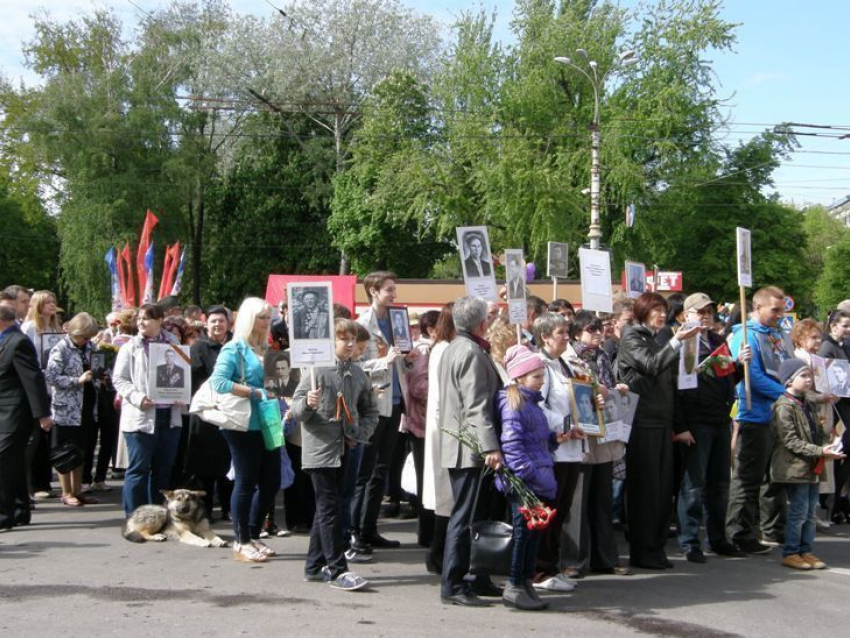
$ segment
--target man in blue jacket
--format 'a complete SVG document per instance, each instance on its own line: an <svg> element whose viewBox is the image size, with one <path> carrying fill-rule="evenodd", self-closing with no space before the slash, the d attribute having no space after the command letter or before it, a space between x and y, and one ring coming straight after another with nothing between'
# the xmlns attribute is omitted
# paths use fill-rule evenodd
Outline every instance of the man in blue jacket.
<svg viewBox="0 0 850 638"><path fill-rule="evenodd" d="M747 408L745 385L743 379L737 386L738 416L737 464L732 476L726 525L728 537L746 553L759 554L770 551L770 546L759 541L758 532L760 525L764 538L781 542L784 530L784 494L770 483L767 474L773 442L773 435L770 425L772 405L785 390L777 375L781 362L793 356L793 348L788 337L778 327L784 313L784 292L777 287L766 287L757 291L753 297L754 315L747 322L747 340L753 354L750 366L751 406ZM733 357L737 357L744 334L740 325L735 325L729 346Z"/></svg>

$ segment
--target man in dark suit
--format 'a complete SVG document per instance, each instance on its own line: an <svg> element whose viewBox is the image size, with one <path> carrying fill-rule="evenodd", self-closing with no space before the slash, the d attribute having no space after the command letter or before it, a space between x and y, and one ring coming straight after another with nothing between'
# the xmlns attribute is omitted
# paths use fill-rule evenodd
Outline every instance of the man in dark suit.
<svg viewBox="0 0 850 638"><path fill-rule="evenodd" d="M466 273L468 278L476 278L490 276L491 272L491 265L487 255L485 254L483 237L477 232L466 233L464 238L464 242L467 248L468 257L464 260Z"/></svg>
<svg viewBox="0 0 850 638"><path fill-rule="evenodd" d="M15 310L7 306L0 306L0 531L8 530L15 524L29 521L29 499L24 469L24 457L33 419L38 419L43 430L49 430L53 425L50 402L44 377L38 363L35 349L32 343L17 327ZM16 497L19 502L19 511L16 516Z"/></svg>
<svg viewBox="0 0 850 638"><path fill-rule="evenodd" d="M182 368L175 363L175 352L169 348L165 353L165 359L166 363L157 366L157 387L164 388L182 388L184 384L184 372Z"/></svg>

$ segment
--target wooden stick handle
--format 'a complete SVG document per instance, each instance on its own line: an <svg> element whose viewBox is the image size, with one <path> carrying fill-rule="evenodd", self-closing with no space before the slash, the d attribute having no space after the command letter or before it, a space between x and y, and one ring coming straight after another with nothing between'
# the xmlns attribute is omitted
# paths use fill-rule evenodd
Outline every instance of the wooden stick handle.
<svg viewBox="0 0 850 638"><path fill-rule="evenodd" d="M310 369L311 386L311 390L314 391L317 389L317 381L316 377L315 366L311 366Z"/></svg>
<svg viewBox="0 0 850 638"><path fill-rule="evenodd" d="M747 324L748 314L746 310L746 294L744 285L739 287L740 297L741 318L742 328L742 338L741 347L748 345L747 328ZM747 411L751 409L751 384L749 366L749 361L744 361L744 375Z"/></svg>
<svg viewBox="0 0 850 638"><path fill-rule="evenodd" d="M558 279L557 277L553 277L553 301L558 298Z"/></svg>

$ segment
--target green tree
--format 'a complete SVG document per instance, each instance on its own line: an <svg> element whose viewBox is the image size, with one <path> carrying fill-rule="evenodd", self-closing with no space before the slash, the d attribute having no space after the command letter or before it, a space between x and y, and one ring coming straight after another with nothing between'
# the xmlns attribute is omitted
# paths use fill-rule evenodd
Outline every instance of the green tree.
<svg viewBox="0 0 850 638"><path fill-rule="evenodd" d="M334 195L328 227L334 237L334 242L350 260L354 272L364 274L376 269L390 269L403 277L427 277L435 260L451 249L447 243L436 241L436 222L431 216L432 158L427 154L431 124L426 88L409 73L396 70L373 88L372 96L364 105L365 117L350 146L351 167L337 175L334 182Z"/></svg>
<svg viewBox="0 0 850 638"><path fill-rule="evenodd" d="M55 255L59 249L54 221L49 217L36 196L21 190L19 185L14 184L0 173L0 217L3 221L3 241L0 245L0 270L3 274L0 288L14 283L37 289L48 289L52 287L57 275Z"/></svg>
<svg viewBox="0 0 850 638"><path fill-rule="evenodd" d="M823 262L823 272L816 285L815 292L815 300L822 315L850 296L848 292L848 281L850 281L850 237L845 231L841 239L827 248Z"/></svg>
<svg viewBox="0 0 850 638"><path fill-rule="evenodd" d="M301 121L278 127L276 136L269 134L270 126L280 122L274 116L251 116L246 124L246 135L260 130L264 134L252 145L242 147L237 153L231 168L209 185L207 196L206 244L203 265L205 275L202 299L205 303L228 303L235 308L246 295L264 296L268 274L278 273L332 273L338 265L338 256L332 248L332 238L326 226L330 186L327 180L328 166L321 166L288 132L294 130L306 139L316 130L316 126L303 116L289 116ZM317 155L333 162L325 153Z"/></svg>

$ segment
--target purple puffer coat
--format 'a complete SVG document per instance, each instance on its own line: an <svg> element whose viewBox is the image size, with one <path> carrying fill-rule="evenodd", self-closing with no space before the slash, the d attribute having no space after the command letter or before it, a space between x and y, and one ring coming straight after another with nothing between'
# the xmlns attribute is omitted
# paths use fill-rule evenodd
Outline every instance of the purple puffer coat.
<svg viewBox="0 0 850 638"><path fill-rule="evenodd" d="M550 432L545 414L538 404L542 399L542 393L520 388L525 400L517 412L509 407L505 390L500 390L496 396L497 408L501 416L502 431L501 436L502 452L506 466L516 474L539 499L549 502L555 498L557 488L553 469L554 461L552 453L557 446L555 433ZM501 491L505 491L504 487L497 478L497 485Z"/></svg>

